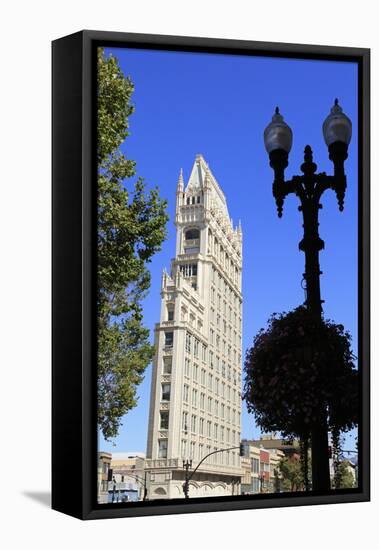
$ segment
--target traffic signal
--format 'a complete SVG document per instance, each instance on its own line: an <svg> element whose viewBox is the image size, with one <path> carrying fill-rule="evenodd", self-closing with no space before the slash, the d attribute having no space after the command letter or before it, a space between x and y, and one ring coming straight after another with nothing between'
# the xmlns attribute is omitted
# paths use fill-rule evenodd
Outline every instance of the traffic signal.
<svg viewBox="0 0 379 550"><path fill-rule="evenodd" d="M240 457L244 457L245 455L245 445L242 443L240 443Z"/></svg>
<svg viewBox="0 0 379 550"><path fill-rule="evenodd" d="M109 468L108 471L108 479L106 480L111 481L112 481L113 477L113 469Z"/></svg>

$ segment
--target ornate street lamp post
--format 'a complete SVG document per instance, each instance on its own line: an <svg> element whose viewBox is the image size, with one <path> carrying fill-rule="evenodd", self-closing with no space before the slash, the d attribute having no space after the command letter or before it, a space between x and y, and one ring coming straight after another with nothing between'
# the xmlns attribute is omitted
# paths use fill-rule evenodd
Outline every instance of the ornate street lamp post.
<svg viewBox="0 0 379 550"><path fill-rule="evenodd" d="M282 217L284 198L293 192L300 200L299 210L303 213L304 235L298 246L305 254L305 269L304 278L306 285L306 305L316 319L322 319L322 303L320 291L320 280L319 251L324 248L324 242L318 235L318 212L322 207L320 199L325 190L331 189L336 193L339 209L343 211L346 186L346 178L344 170L344 162L348 155L348 146L350 142L352 131L351 121L343 112L336 98L330 113L323 123L323 135L329 151L329 157L334 166L334 175L328 175L324 172L316 173L317 166L314 162L311 147L307 145L304 152L304 162L301 166L302 175L293 176L291 180L285 180L285 170L288 165L288 156L292 146L292 131L277 108L271 122L264 131L265 146L269 155L270 165L274 171L273 194L276 201L278 216ZM312 489L324 491L330 489L328 446L327 411L324 407L319 413L319 422L311 427L312 457Z"/></svg>
<svg viewBox="0 0 379 550"><path fill-rule="evenodd" d="M198 469L201 465L208 457L212 455L230 451L233 450L239 449L240 457L245 456L245 446L241 442L239 446L220 449L211 452L205 455L199 462L192 472L189 471L192 467L192 459L188 460L183 460L183 468L185 471L185 480L183 484L183 492L186 499L190 498L189 497L189 483L192 478ZM234 493L234 486L232 489ZM185 429L186 431L186 424Z"/></svg>
<svg viewBox="0 0 379 550"><path fill-rule="evenodd" d="M191 478L190 471L192 467L192 459L190 460L187 459L185 462L183 459L183 468L185 471L185 480L183 486L183 490L185 497L185 498L189 498L189 482Z"/></svg>

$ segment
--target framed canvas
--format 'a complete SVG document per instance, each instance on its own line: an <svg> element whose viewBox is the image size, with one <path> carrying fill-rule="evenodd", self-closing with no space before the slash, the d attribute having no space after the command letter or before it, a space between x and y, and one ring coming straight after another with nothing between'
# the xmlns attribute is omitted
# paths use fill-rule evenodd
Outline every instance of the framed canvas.
<svg viewBox="0 0 379 550"><path fill-rule="evenodd" d="M368 501L370 488L369 409L369 49L85 31L53 41L53 293L52 506L56 510L84 519Z"/></svg>

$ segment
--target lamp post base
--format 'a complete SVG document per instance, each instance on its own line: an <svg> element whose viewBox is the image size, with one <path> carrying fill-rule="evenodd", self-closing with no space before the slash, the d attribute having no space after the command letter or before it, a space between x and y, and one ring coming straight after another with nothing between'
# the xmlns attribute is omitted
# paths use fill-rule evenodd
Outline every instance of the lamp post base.
<svg viewBox="0 0 379 550"><path fill-rule="evenodd" d="M324 492L330 490L330 479L329 456L329 451L328 432L325 412L320 414L320 423L312 429L311 435L312 457L312 490L322 491Z"/></svg>

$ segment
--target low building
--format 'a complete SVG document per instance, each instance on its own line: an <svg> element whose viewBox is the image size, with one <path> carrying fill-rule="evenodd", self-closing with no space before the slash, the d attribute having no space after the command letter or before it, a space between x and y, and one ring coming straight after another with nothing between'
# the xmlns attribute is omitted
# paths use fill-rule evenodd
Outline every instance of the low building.
<svg viewBox="0 0 379 550"><path fill-rule="evenodd" d="M241 467L243 471L243 475L241 479L241 490L242 494L244 492L244 488L250 486L251 482L251 461L250 457L246 456L242 457L241 458Z"/></svg>
<svg viewBox="0 0 379 550"><path fill-rule="evenodd" d="M299 453L299 441L295 439L290 440L290 439L279 438L275 437L275 434L269 434L265 435L262 435L259 439L255 440L245 440L251 445L258 447L262 447L270 451L275 450L281 451L286 456L290 456L295 453Z"/></svg>
<svg viewBox="0 0 379 550"><path fill-rule="evenodd" d="M146 480L145 463L145 457L144 453L124 452L126 453L113 453L111 464L112 472L112 480L109 486L108 502L122 502L143 500L145 495Z"/></svg>
<svg viewBox="0 0 379 550"><path fill-rule="evenodd" d="M280 461L285 455L282 450L273 448L269 449L265 448L261 443L259 446L252 444L252 440L241 440L245 450L245 457L250 461L250 480L248 480L248 468L246 463L244 471L245 473L241 487L241 494L252 494L274 492L279 492L281 476L279 465Z"/></svg>
<svg viewBox="0 0 379 550"><path fill-rule="evenodd" d="M249 453L251 461L251 490L253 494L261 492L261 483L260 474L261 470L260 451L259 447L249 446Z"/></svg>
<svg viewBox="0 0 379 550"><path fill-rule="evenodd" d="M281 492L281 485L282 475L280 471L280 462L285 456L284 452L280 449L272 449L268 452L270 452L270 492Z"/></svg>
<svg viewBox="0 0 379 550"><path fill-rule="evenodd" d="M98 452L98 504L104 504L108 502L108 482L111 462L112 458L112 454L107 452Z"/></svg>
<svg viewBox="0 0 379 550"><path fill-rule="evenodd" d="M271 487L270 466L270 451L265 449L261 445L260 450L260 476L259 474L260 482L260 492L265 493L270 492Z"/></svg>

